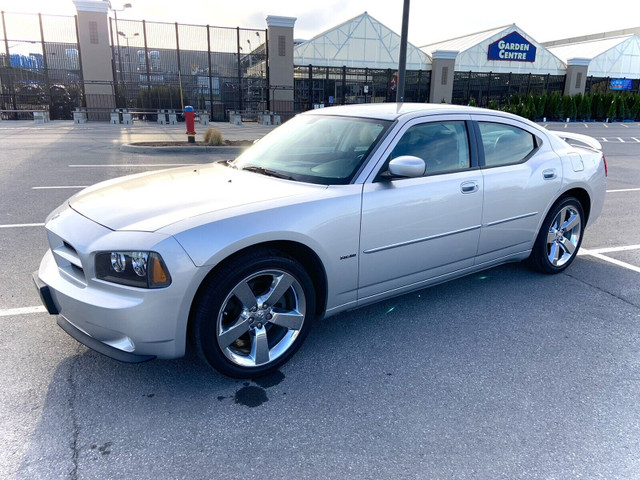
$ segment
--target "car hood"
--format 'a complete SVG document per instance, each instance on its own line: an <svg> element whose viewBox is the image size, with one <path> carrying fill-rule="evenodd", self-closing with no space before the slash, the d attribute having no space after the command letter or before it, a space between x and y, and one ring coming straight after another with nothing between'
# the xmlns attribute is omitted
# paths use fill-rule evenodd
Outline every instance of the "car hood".
<svg viewBox="0 0 640 480"><path fill-rule="evenodd" d="M112 230L154 231L184 219L212 212L289 197L301 195L326 187L278 179L254 173L237 170L220 164L210 164L202 166L192 166L140 174L99 183L80 192L69 200L70 207L82 215Z"/></svg>

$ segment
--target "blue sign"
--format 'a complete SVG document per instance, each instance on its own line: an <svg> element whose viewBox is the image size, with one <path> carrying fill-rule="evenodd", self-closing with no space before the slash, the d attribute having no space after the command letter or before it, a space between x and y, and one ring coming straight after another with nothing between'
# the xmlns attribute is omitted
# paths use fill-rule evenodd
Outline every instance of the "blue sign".
<svg viewBox="0 0 640 480"><path fill-rule="evenodd" d="M610 81L610 89L613 90L619 91L626 90L632 90L632 79L618 79L612 78Z"/></svg>
<svg viewBox="0 0 640 480"><path fill-rule="evenodd" d="M536 47L517 32L515 31L489 45L488 54L488 60L508 61L535 62L536 54Z"/></svg>

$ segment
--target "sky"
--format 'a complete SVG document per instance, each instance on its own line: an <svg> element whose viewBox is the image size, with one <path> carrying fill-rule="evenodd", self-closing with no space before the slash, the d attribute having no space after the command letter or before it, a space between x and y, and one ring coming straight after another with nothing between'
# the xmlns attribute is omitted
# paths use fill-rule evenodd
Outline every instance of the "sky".
<svg viewBox="0 0 640 480"><path fill-rule="evenodd" d="M462 0L448 1L413 0L410 5L409 42L419 46L505 25L515 23L535 40L541 42L557 39L640 26L640 0L619 0L610 4L602 1L584 0L580 2L563 0L495 1ZM399 34L401 30L403 0L238 0L234 2L227 0L111 0L115 9L131 2L132 8L119 12L117 18L167 22L265 29L267 14L297 17L294 33L295 38L308 39L367 11L373 17ZM72 0L0 0L0 10L11 12L74 15L76 10Z"/></svg>

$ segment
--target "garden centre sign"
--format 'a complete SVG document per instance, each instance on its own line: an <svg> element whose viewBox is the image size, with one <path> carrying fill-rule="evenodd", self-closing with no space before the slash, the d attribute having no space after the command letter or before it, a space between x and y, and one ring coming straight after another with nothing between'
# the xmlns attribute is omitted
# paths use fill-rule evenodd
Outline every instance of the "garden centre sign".
<svg viewBox="0 0 640 480"><path fill-rule="evenodd" d="M488 54L488 60L534 62L536 55L536 47L517 32L513 32L489 45Z"/></svg>

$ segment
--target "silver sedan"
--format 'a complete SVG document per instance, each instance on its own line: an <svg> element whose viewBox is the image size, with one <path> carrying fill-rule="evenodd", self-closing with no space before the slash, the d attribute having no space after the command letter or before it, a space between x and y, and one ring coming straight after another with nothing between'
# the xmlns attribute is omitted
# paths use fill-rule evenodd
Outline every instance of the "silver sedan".
<svg viewBox="0 0 640 480"><path fill-rule="evenodd" d="M512 261L528 260L533 267L548 274L565 270L576 257L587 224L593 222L604 207L606 161L596 140L577 134L554 134L518 116L476 108L422 104L372 104L322 109L300 114L262 139L234 161L145 173L96 184L71 198L51 214L45 223L50 246L34 278L45 306L67 333L86 345L110 357L130 362L181 357L189 342L206 362L227 376L257 377L281 366L300 347L314 320Z"/></svg>

